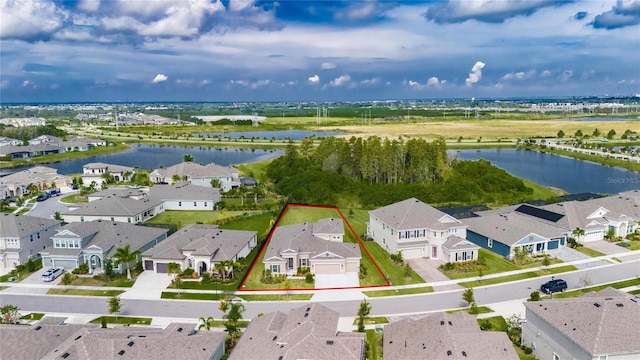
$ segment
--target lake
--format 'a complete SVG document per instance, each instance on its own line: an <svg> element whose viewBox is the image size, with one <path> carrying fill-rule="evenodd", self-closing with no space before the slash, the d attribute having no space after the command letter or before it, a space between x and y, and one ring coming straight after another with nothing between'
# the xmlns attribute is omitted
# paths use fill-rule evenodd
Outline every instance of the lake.
<svg viewBox="0 0 640 360"><path fill-rule="evenodd" d="M485 149L477 150L449 150L450 157L457 155L459 159L468 160L484 159L518 177L524 178L544 186L562 189L569 193L582 193L587 192L607 194L612 194L634 189L640 189L640 173L623 169L605 166L595 163L552 154L516 149Z"/></svg>
<svg viewBox="0 0 640 360"><path fill-rule="evenodd" d="M82 166L88 163L101 162L133 167L137 166L141 169L154 169L162 165L166 167L182 162L185 154L193 155L195 162L204 164L213 163L224 166L229 166L235 164L248 163L276 157L284 152L280 150L224 148L173 146L138 144L132 144L132 148L128 151L79 159L56 162L41 165L57 169L60 174L82 173ZM30 167L25 167L0 170L0 176L23 170Z"/></svg>
<svg viewBox="0 0 640 360"><path fill-rule="evenodd" d="M216 132L193 134L193 136L215 137L244 138L249 139L253 138L264 139L271 139L273 138L279 140L288 139L295 140L299 140L310 137L316 137L320 138L323 137L344 135L344 132L335 132L327 131L317 132L302 130L277 130L275 131L258 131L236 132Z"/></svg>

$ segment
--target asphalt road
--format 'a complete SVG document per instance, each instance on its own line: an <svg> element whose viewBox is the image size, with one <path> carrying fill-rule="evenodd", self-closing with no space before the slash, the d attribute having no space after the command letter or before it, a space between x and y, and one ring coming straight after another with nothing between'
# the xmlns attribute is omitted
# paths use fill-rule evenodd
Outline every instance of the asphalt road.
<svg viewBox="0 0 640 360"><path fill-rule="evenodd" d="M35 202L35 206L29 212L27 215L31 216L52 219L56 211L59 211L60 213L64 213L68 211L68 207L70 204L65 203L61 203L59 200L63 197L73 193L77 193L77 191L70 191L72 192L67 192L59 196L52 197L44 201L39 202Z"/></svg>
<svg viewBox="0 0 640 360"><path fill-rule="evenodd" d="M371 316L392 316L417 314L451 309L468 306L462 299L462 289L433 293L369 299L372 306ZM0 292L0 305L13 304L25 311L89 314L108 314L107 298L78 296L7 294ZM178 300L145 300L123 299L123 315L152 317L197 318L204 316L222 317L222 313L218 310L218 302L210 301ZM602 284L640 276L640 261L631 261L557 275L566 280L569 286L569 290L581 287L581 278L587 274L593 285ZM525 299L547 279L543 278L533 279L494 285L474 289L475 298L478 305L486 305L508 301ZM245 302L246 312L242 315L246 319L250 319L262 313L277 311L287 312L309 301L275 301L273 302ZM324 301L323 304L336 311L342 316L355 316L360 300Z"/></svg>

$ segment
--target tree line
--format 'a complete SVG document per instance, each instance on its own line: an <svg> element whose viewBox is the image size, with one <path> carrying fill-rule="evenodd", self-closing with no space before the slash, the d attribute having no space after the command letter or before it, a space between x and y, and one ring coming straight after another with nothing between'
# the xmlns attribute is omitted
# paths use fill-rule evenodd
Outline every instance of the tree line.
<svg viewBox="0 0 640 360"><path fill-rule="evenodd" d="M290 143L282 156L271 162L267 169L267 176L273 183L277 192L288 197L289 202L346 206L382 206L411 197L415 197L427 203L445 205L461 205L495 203L514 203L530 199L533 190L525 186L521 180L494 166L487 161L463 161L448 158L444 138L428 142L424 139L392 140L375 137L364 139L354 137L347 139L328 137L321 140L316 148L310 139L306 139L298 146Z"/></svg>

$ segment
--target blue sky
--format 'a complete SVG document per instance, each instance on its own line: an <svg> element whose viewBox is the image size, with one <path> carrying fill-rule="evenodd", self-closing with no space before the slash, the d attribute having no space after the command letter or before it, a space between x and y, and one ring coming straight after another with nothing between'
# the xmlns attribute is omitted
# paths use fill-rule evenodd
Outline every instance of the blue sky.
<svg viewBox="0 0 640 360"><path fill-rule="evenodd" d="M305 101L508 97L634 95L640 92L640 0L555 1L549 0L364 1L146 0L0 0L0 102L144 101Z"/></svg>

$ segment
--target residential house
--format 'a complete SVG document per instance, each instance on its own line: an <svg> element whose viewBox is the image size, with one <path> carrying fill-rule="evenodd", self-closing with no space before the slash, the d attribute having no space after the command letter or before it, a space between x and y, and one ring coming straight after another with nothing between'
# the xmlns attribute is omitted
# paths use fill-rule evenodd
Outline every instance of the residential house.
<svg viewBox="0 0 640 360"><path fill-rule="evenodd" d="M313 303L292 309L288 314L277 311L253 318L229 357L229 360L264 359L294 360L299 359L331 360L364 360L365 338L364 333L342 332L337 330L339 314L319 303Z"/></svg>
<svg viewBox="0 0 640 360"><path fill-rule="evenodd" d="M597 292L585 294L578 298L552 299L536 302L525 302L525 320L522 331L522 343L532 349L537 358L559 360L566 359L589 360L609 360L636 359L640 358L640 298L612 288L607 288Z"/></svg>
<svg viewBox="0 0 640 360"><path fill-rule="evenodd" d="M17 325L0 325L0 341L3 346L2 355L8 359L87 360L110 359L174 359L219 360L225 355L225 333L218 331L198 331L193 323L170 323L165 329L146 326L119 326L112 328L103 328L94 324L73 324L65 322L66 318L44 316L44 318L31 326Z"/></svg>
<svg viewBox="0 0 640 360"><path fill-rule="evenodd" d="M46 144L55 146L59 147L63 147L62 146L63 139L61 138L49 135L41 135L37 137L30 140L29 139L29 144L32 145L37 145Z"/></svg>
<svg viewBox="0 0 640 360"><path fill-rule="evenodd" d="M573 236L573 231L578 228L584 230L584 235L578 236L578 241L583 242L597 241L605 239L610 233L614 236L623 238L639 229L640 213L640 190L630 190L614 195L582 201L571 201L543 206L543 209L564 215L561 223L567 230L568 236Z"/></svg>
<svg viewBox="0 0 640 360"><path fill-rule="evenodd" d="M467 225L459 220L439 210L434 208L415 198L409 199L370 211L370 220L367 224L367 236L372 239L388 252L394 254L401 252L404 259L425 258L437 259L441 260L445 258L443 246L452 235L463 239L466 237ZM468 260L477 259L477 249L460 248L458 258ZM447 259L452 258L451 251L458 251L453 247L449 246Z"/></svg>
<svg viewBox="0 0 640 360"><path fill-rule="evenodd" d="M18 146L23 144L23 141L21 140L5 137L0 136L0 147L5 146Z"/></svg>
<svg viewBox="0 0 640 360"><path fill-rule="evenodd" d="M309 268L312 274L333 274L358 273L361 259L360 249L357 243L343 243L344 227L343 219L331 218L320 220L316 223L305 223L282 226L278 226L274 231L267 245L263 261L265 268L275 274L282 274L295 275L300 267Z"/></svg>
<svg viewBox="0 0 640 360"><path fill-rule="evenodd" d="M449 314L443 313L433 313L418 319L406 318L384 325L383 356L384 360L427 359L482 360L490 359L513 360L520 359L505 332L481 331L475 317L464 312Z"/></svg>
<svg viewBox="0 0 640 360"><path fill-rule="evenodd" d="M449 236L442 246L443 252L442 260L446 262L460 262L476 260L478 259L479 251L479 246L467 240L454 235L453 236Z"/></svg>
<svg viewBox="0 0 640 360"><path fill-rule="evenodd" d="M115 221L129 223L141 223L156 216L158 214L164 212L164 202L160 200L143 197L138 200L121 192L117 192L112 195L104 196L84 204L80 203L69 207L69 211L61 214L65 222L88 222L96 220Z"/></svg>
<svg viewBox="0 0 640 360"><path fill-rule="evenodd" d="M199 274L212 271L217 263L224 261L237 261L241 258L247 257L257 244L257 232L253 231L232 230L220 229L217 225L195 224L190 224L174 233L161 243L143 253L142 258L145 270L153 271L157 273L168 273L168 263L177 262L183 270L187 268L195 269Z"/></svg>
<svg viewBox="0 0 640 360"><path fill-rule="evenodd" d="M29 185L36 185L40 191L51 188L51 184L55 187L66 187L72 182L71 178L65 175L58 174L57 169L40 166L34 166L32 168L14 173L6 176L0 177L0 195L4 195L4 197L18 197L30 194Z"/></svg>
<svg viewBox="0 0 640 360"><path fill-rule="evenodd" d="M156 184L150 188L148 196L151 198L163 201L165 210L214 210L215 204L221 200L219 189L215 188L192 185L192 183L181 181L172 185L166 184Z"/></svg>
<svg viewBox="0 0 640 360"><path fill-rule="evenodd" d="M46 245L50 237L61 225L60 221L28 216L24 215L10 214L0 214L0 269L12 269L16 266L38 256L38 252L42 250Z"/></svg>
<svg viewBox="0 0 640 360"><path fill-rule="evenodd" d="M108 174L112 176L116 182L125 181L130 181L132 176L135 172L135 168L125 166L102 163L98 162L99 163L88 163L83 166L82 181L84 186L88 186L93 182L95 182L97 186L101 186L104 181L104 175Z"/></svg>
<svg viewBox="0 0 640 360"><path fill-rule="evenodd" d="M20 159L26 159L38 156L62 153L64 153L64 148L59 146L46 143L42 143L37 145L17 146L9 145L0 147L0 157L9 157L13 160Z"/></svg>
<svg viewBox="0 0 640 360"><path fill-rule="evenodd" d="M62 142L61 147L65 149L65 150L69 152L74 151L87 151L96 147L97 146L106 146L107 143L106 140L85 138L79 137L73 137L68 140Z"/></svg>
<svg viewBox="0 0 640 360"><path fill-rule="evenodd" d="M220 189L223 191L228 191L241 185L239 178L239 174L237 169L230 167L226 167L211 163L206 166L191 162L183 162L166 168L154 169L149 176L152 182L157 183L174 183L174 176L178 177L182 180L190 181L194 185L207 187L211 187L211 180L218 180L220 183Z"/></svg>
<svg viewBox="0 0 640 360"><path fill-rule="evenodd" d="M508 259L513 258L516 248L525 248L529 255L539 255L566 245L566 240L568 229L562 226L561 220L563 215L526 204L522 204L503 209L475 213L481 216L463 219L468 226L466 239L479 246L496 253Z"/></svg>
<svg viewBox="0 0 640 360"><path fill-rule="evenodd" d="M101 273L105 259L113 257L117 248L130 245L131 251L139 250L143 252L162 242L167 236L168 229L157 228L112 221L95 220L90 222L69 223L56 230L56 234L51 234L49 245L45 250L40 251L44 267L63 267L68 270L76 269L80 264L88 263L91 273ZM122 264L116 271L125 270L124 264Z"/></svg>

